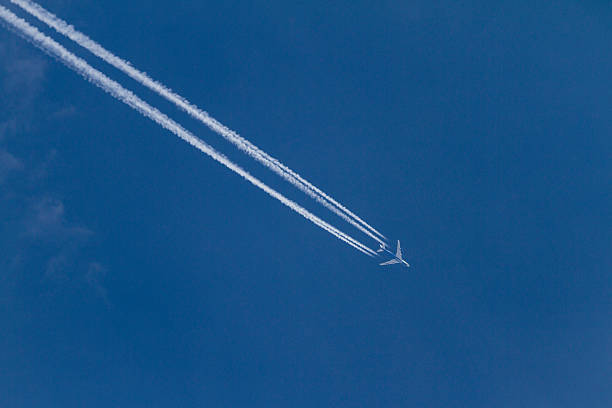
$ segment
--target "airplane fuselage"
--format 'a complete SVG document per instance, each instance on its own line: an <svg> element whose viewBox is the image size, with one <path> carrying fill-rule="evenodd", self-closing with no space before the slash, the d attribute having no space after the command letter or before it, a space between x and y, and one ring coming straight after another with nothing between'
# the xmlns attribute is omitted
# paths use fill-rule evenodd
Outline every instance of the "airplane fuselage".
<svg viewBox="0 0 612 408"><path fill-rule="evenodd" d="M393 259L397 260L398 262L403 264L407 267L411 266L403 259L398 257L393 253L386 248L383 248L384 251L391 255Z"/></svg>
<svg viewBox="0 0 612 408"><path fill-rule="evenodd" d="M380 265L402 264L407 267L411 267L409 263L403 259L402 253L399 240L397 244L397 249L395 253L391 252L388 248L386 244L381 244L379 249L380 250L376 251L380 253L385 252L392 256L392 259L389 261L381 263Z"/></svg>

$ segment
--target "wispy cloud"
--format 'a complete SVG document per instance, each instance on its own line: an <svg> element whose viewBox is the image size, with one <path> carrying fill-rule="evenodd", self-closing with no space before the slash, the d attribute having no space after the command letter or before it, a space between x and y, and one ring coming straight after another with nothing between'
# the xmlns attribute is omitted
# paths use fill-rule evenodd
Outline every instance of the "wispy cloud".
<svg viewBox="0 0 612 408"><path fill-rule="evenodd" d="M386 237L344 206L291 169L212 117L206 112L196 106L164 85L132 66L129 62L118 57L61 19L30 0L10 0L30 14L72 40L109 64L122 71L135 80L168 100L187 113L207 126L257 161L261 163L325 207L382 245Z"/></svg>
<svg viewBox="0 0 612 408"><path fill-rule="evenodd" d="M11 154L4 150L0 148L0 185L2 185L6 177L12 172L23 169L23 165L21 161Z"/></svg>
<svg viewBox="0 0 612 408"><path fill-rule="evenodd" d="M77 110L72 106L58 109L47 115L40 116L34 112L41 103L40 92L46 78L47 62L38 55L33 55L29 49L0 36L0 213L2 217L0 228L0 299L12 298L13 288L25 279L36 279L45 287L56 292L65 286L88 291L108 305L108 295L103 284L106 268L97 260L88 255L95 234L89 227L72 220L63 200L47 190L44 181L58 160L55 148L42 153L40 162L30 157L20 157L14 153L14 148L19 139L31 136L35 127L47 120L55 120L74 115Z"/></svg>
<svg viewBox="0 0 612 408"><path fill-rule="evenodd" d="M0 17L8 24L34 45L55 58L93 84L97 86L118 100L124 103L145 117L151 120L238 175L314 224L368 256L376 256L375 252L360 242L326 222L264 183L236 164L207 144L166 115L150 105L130 91L91 66L85 61L69 51L63 46L5 8L0 5Z"/></svg>
<svg viewBox="0 0 612 408"><path fill-rule="evenodd" d="M66 213L64 204L60 199L47 197L33 197L4 190L0 195L0 210L15 221L0 225L0 244L4 250L0 255L0 270L4 271L0 279L0 289L6 290L6 285L15 286L24 279L37 281L57 293L64 287L88 289L96 296L108 304L108 297L102 283L106 268L89 254L93 244L94 233L90 228L70 220Z"/></svg>
<svg viewBox="0 0 612 408"><path fill-rule="evenodd" d="M7 92L22 92L24 88L37 88L39 83L45 78L45 67L46 63L36 58L28 58L26 59L8 59L5 63L5 70L7 74L3 81L4 90Z"/></svg>
<svg viewBox="0 0 612 408"><path fill-rule="evenodd" d="M83 240L88 238L93 232L87 228L68 223L65 217L65 211L63 202L57 199L49 198L42 198L37 201L30 207L24 220L23 229L23 236L32 239L60 241L69 240Z"/></svg>
<svg viewBox="0 0 612 408"><path fill-rule="evenodd" d="M41 57L28 53L11 41L6 41L0 48L0 72L2 72L0 85L2 90L3 97L2 104L5 112L3 116L20 113L30 107L33 101L38 95L45 77L47 66L47 62ZM0 126L0 133L4 133L16 130L14 118L4 118L8 123L3 122Z"/></svg>
<svg viewBox="0 0 612 408"><path fill-rule="evenodd" d="M0 241L7 241L5 247L7 252L0 256L0 269L4 269L6 275L0 279L0 284L11 276L14 284L24 278L37 280L56 292L63 287L77 287L87 288L108 305L108 296L102 282L107 269L98 261L89 256L95 234L90 228L70 220L66 213L64 203L57 198L43 197L31 197L3 192L0 196L0 209L7 209L16 221L0 227Z"/></svg>

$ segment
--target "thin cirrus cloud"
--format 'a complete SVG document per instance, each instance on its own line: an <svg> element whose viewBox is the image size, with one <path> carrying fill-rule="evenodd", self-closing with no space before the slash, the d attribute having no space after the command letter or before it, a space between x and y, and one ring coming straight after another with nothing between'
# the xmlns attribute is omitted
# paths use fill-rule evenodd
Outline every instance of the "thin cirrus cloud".
<svg viewBox="0 0 612 408"><path fill-rule="evenodd" d="M86 62L69 51L61 45L4 7L0 6L0 18L15 32L45 52L54 57L93 84L99 87L112 96L190 144L216 161L234 172L283 204L313 223L359 251L369 256L376 256L374 251L355 239L337 229L270 187L231 161L164 114L141 99L118 83L92 67Z"/></svg>
<svg viewBox="0 0 612 408"><path fill-rule="evenodd" d="M2 217L0 224L0 268L4 273L0 279L0 298L10 298L14 287L20 284L22 278L37 277L46 284L41 287L55 291L60 288L74 287L91 292L109 306L107 292L103 282L107 270L98 260L87 255L86 247L92 245L94 232L85 225L72 221L68 215L63 201L51 192L45 191L44 183L50 167L55 160L56 153L55 148L44 154L42 160L19 157L10 148L32 129L35 105L46 76L47 61L2 36L0 40L0 91L7 98L2 98L0 113L0 213ZM74 107L67 106L49 114L48 119L53 120L74 114ZM39 122L40 115L36 115Z"/></svg>
<svg viewBox="0 0 612 408"><path fill-rule="evenodd" d="M47 197L44 197L35 201L30 207L24 221L23 230L23 236L42 240L49 239L56 242L61 241L82 241L86 240L92 235L92 231L88 228L70 224L66 222L64 205L61 200Z"/></svg>
<svg viewBox="0 0 612 408"><path fill-rule="evenodd" d="M4 150L0 149L0 186L4 181L8 177L10 173L23 169L23 163L17 158L8 152Z"/></svg>
<svg viewBox="0 0 612 408"><path fill-rule="evenodd" d="M3 73L1 82L2 90L5 95L10 96L4 103L16 109L21 109L30 105L40 90L40 85L44 79L46 68L46 62L38 57L18 58L7 58L8 50L3 48L0 52L0 59L3 61L2 68Z"/></svg>
<svg viewBox="0 0 612 408"><path fill-rule="evenodd" d="M212 117L206 112L196 106L164 85L134 67L127 61L118 57L87 36L39 5L29 0L11 0L11 2L60 33L78 44L103 60L126 74L144 86L152 90L207 126L213 131L220 135L257 161L268 168L325 207L379 243L384 244L385 236L351 211L275 158L269 155L247 140Z"/></svg>

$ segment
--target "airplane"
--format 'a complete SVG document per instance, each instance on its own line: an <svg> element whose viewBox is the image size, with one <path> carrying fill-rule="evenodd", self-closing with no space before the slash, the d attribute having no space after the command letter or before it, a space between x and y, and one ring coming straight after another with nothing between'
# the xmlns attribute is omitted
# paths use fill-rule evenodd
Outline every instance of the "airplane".
<svg viewBox="0 0 612 408"><path fill-rule="evenodd" d="M379 264L385 266L383 265L399 264L403 264L407 267L411 267L410 266L402 257L402 253L400 245L400 241L398 239L396 252L395 254L387 249L387 245L385 244L380 244L380 248L376 251L379 253L386 252L394 256L394 260L393 258L392 260L385 262Z"/></svg>

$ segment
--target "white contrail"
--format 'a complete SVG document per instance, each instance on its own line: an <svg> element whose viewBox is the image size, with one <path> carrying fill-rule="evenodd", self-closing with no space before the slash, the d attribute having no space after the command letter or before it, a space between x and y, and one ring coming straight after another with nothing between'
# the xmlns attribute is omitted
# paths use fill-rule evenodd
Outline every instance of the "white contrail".
<svg viewBox="0 0 612 408"><path fill-rule="evenodd" d="M73 54L58 43L4 7L0 6L0 16L12 29L39 48L57 59L92 83L163 127L236 173L277 200L323 229L367 255L374 256L375 252L358 241L335 228L265 184L234 163L155 108L151 106L122 86L88 64L82 59Z"/></svg>
<svg viewBox="0 0 612 408"><path fill-rule="evenodd" d="M61 19L37 4L29 0L10 0L17 5L58 32L64 35L103 60L126 74L143 85L170 101L193 117L201 122L249 155L276 173L321 204L375 240L382 244L385 237L355 214L286 166L210 116L210 115L146 74L130 65L130 63L118 57Z"/></svg>

